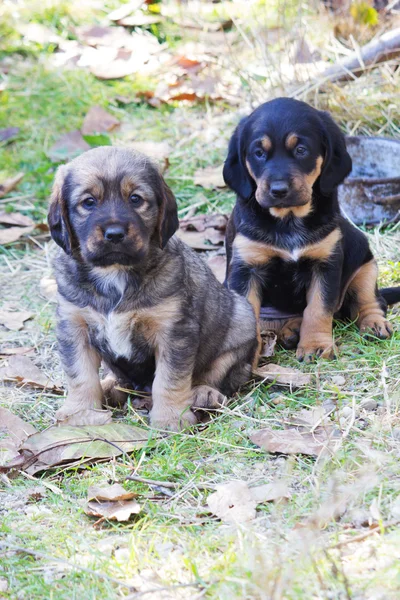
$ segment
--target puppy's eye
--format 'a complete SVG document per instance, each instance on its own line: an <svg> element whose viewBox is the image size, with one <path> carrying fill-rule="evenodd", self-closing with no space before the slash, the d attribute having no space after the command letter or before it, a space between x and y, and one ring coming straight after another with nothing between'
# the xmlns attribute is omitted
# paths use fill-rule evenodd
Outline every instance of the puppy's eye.
<svg viewBox="0 0 400 600"><path fill-rule="evenodd" d="M143 199L140 195L136 194L131 194L130 199L131 203L135 205L138 205L142 203L143 201Z"/></svg>
<svg viewBox="0 0 400 600"><path fill-rule="evenodd" d="M254 155L259 159L266 158L265 152L261 149L259 148L255 150Z"/></svg>
<svg viewBox="0 0 400 600"><path fill-rule="evenodd" d="M298 156L305 156L307 153L307 148L303 146L297 146L295 150L295 154Z"/></svg>
<svg viewBox="0 0 400 600"><path fill-rule="evenodd" d="M92 197L88 197L83 200L82 205L87 209L92 209L96 204L96 200Z"/></svg>

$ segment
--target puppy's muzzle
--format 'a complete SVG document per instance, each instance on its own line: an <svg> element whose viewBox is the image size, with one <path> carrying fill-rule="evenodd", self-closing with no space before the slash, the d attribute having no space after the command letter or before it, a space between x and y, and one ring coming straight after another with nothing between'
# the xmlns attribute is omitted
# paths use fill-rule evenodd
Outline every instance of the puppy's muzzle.
<svg viewBox="0 0 400 600"><path fill-rule="evenodd" d="M126 234L126 229L121 225L110 225L105 229L104 234L104 240L113 244L119 244L123 242L125 238Z"/></svg>
<svg viewBox="0 0 400 600"><path fill-rule="evenodd" d="M300 206L307 204L307 199L295 189L294 185L289 180L279 179L281 180L270 181L266 180L262 181L262 185L259 185L256 192L256 198L261 207L268 209L271 208L288 208Z"/></svg>

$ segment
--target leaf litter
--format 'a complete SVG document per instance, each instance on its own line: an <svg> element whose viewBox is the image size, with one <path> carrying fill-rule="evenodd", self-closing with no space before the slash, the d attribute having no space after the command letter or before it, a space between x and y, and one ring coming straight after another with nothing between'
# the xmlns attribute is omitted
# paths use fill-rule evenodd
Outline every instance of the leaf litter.
<svg viewBox="0 0 400 600"><path fill-rule="evenodd" d="M5 326L8 330L18 331L23 329L25 321L32 319L34 317L34 313L27 311L11 311L3 309L0 309L0 324Z"/></svg>
<svg viewBox="0 0 400 600"><path fill-rule="evenodd" d="M0 198L2 198L15 188L20 182L23 178L24 177L24 173L18 173L18 174L12 177L4 179L3 181L0 181Z"/></svg>
<svg viewBox="0 0 400 600"><path fill-rule="evenodd" d="M270 363L271 364L263 365L253 370L253 373L262 379L282 385L288 385L292 387L302 387L310 384L312 379L312 374L304 373L299 370Z"/></svg>
<svg viewBox="0 0 400 600"><path fill-rule="evenodd" d="M62 392L61 385L59 382L53 382L32 362L30 358L24 355L14 355L9 358L6 366L0 369L0 379L7 381L15 381L19 385L29 385L36 388L43 389L48 389L57 392Z"/></svg>

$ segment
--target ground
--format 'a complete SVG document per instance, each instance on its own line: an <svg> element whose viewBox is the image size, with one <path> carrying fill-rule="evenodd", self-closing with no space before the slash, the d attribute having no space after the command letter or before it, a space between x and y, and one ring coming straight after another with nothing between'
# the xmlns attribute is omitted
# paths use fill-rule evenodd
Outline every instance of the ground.
<svg viewBox="0 0 400 600"><path fill-rule="evenodd" d="M353 324L336 324L335 338L340 350L338 360L299 366L293 352L277 349L273 362L313 374L312 383L299 390L252 381L232 403L196 433L182 432L157 440L126 457L81 468L60 468L34 477L16 471L0 477L0 597L16 599L147 598L279 599L398 598L400 586L400 465L400 394L400 329L396 308L388 313L395 332L389 341L362 338ZM119 130L109 135L113 143L127 144L131 141L167 141L171 148L166 179L176 193L181 217L196 203L201 212L229 212L235 199L228 190L204 190L193 184L195 169L222 164L233 127L253 102L259 101L259 89L234 106L223 101L189 104L174 102L153 108L144 102L121 104L116 97L131 97L155 82L132 76L111 82L99 80L85 69L56 69L50 61L54 47L28 43L15 34L11 3L5 3L0 27L5 39L0 57L0 128L15 126L21 129L15 142L0 144L2 178L22 171L26 175L18 188L0 200L1 209L19 211L39 222L45 221L48 197L56 166L48 157L49 148L61 134L80 127L89 107L100 104L123 123ZM33 346L33 361L53 380L62 379L54 337L55 305L41 294L39 284L43 276L50 276L53 246L45 233L0 248L1 307L35 312L35 316L18 332L1 329L2 347ZM331 110L346 132L394 136L399 130L398 108L394 99L399 77L385 68L372 73L366 83L356 81L319 95L312 89L308 101ZM269 454L248 440L252 431L268 426L281 429L300 408L323 406L342 435L340 445L329 458ZM285 502L258 504L256 520L235 526L212 516L206 502L212 486L238 479L253 485L285 480L291 495ZM90 3L82 15L74 2L21 2L19 20L44 24L58 34L83 22L100 22L117 3ZM136 493L143 510L126 523L104 522L98 524L83 511L89 485L115 482ZM60 395L2 382L0 389L0 407L6 407L40 430L54 424L54 413L64 400ZM399 283L399 235L397 226L368 231L380 268L380 284ZM116 420L144 426L142 417L129 402L126 411L113 414ZM124 480L134 467L141 477L177 484L172 488ZM165 37L172 48L180 39L174 30Z"/></svg>

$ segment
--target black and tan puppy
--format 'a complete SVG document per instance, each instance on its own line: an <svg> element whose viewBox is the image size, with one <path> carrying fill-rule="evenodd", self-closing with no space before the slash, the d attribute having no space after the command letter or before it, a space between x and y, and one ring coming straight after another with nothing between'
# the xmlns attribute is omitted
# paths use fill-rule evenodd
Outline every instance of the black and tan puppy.
<svg viewBox="0 0 400 600"><path fill-rule="evenodd" d="M106 387L110 393L110 377L127 385L143 387L152 384L151 424L156 427L176 429L186 424L197 422L191 407L214 407L223 401L223 395L231 395L248 379L256 349L256 323L252 308L245 299L225 289L215 278L203 260L173 235L178 227L176 200L157 169L145 155L119 148L103 147L88 151L65 166L60 167L56 176L48 218L52 237L60 248L54 263L59 293L57 335L62 362L67 376L68 398L58 413L59 420L84 409L101 407L104 395L99 376L101 360L108 369Z"/></svg>
<svg viewBox="0 0 400 600"><path fill-rule="evenodd" d="M228 155L224 168L225 182L237 193L237 201L230 219L226 236L227 256L226 286L249 299L257 316L279 320L281 342L287 347L297 347L297 357L309 361L315 356L332 357L335 350L332 335L333 314L356 320L361 332L369 332L381 338L390 337L392 329L385 317L387 290L377 291L377 266L369 247L367 237L341 215L337 197L337 187L351 171L352 163L346 148L344 137L330 116L302 102L287 98L279 98L261 105L248 117L242 120L231 138ZM395 289L396 302L400 299L400 293Z"/></svg>

